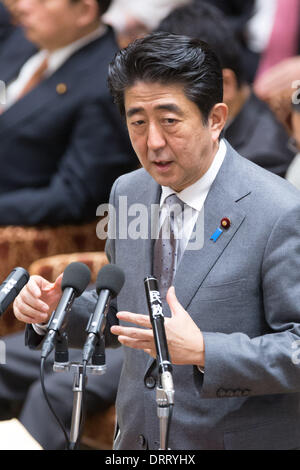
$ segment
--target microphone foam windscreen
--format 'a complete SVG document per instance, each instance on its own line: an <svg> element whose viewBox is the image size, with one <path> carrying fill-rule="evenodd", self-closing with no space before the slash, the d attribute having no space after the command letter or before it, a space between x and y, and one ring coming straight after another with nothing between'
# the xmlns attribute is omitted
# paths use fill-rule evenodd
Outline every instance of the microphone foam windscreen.
<svg viewBox="0 0 300 470"><path fill-rule="evenodd" d="M108 289L113 297L117 296L121 290L125 281L125 276L123 270L117 266L112 264L108 264L103 267L99 272L97 277L96 286L96 290L99 296L99 294L102 289Z"/></svg>
<svg viewBox="0 0 300 470"><path fill-rule="evenodd" d="M79 262L73 262L68 265L65 270L63 275L61 287L63 291L66 287L70 287L74 289L78 298L84 291L88 285L90 281L91 277L91 272L87 265L83 263Z"/></svg>

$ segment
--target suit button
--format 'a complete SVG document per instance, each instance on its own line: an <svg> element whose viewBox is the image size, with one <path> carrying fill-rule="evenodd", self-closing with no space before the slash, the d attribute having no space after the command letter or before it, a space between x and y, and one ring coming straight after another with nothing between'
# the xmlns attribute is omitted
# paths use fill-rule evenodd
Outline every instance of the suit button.
<svg viewBox="0 0 300 470"><path fill-rule="evenodd" d="M242 392L242 396L245 397L246 397L250 395L250 390L248 389L244 389Z"/></svg>
<svg viewBox="0 0 300 470"><path fill-rule="evenodd" d="M234 391L232 390L228 390L226 394L227 397L234 397L235 395Z"/></svg>
<svg viewBox="0 0 300 470"><path fill-rule="evenodd" d="M152 389L154 388L156 384L156 380L152 376L148 376L145 380L145 384L147 388Z"/></svg>
<svg viewBox="0 0 300 470"><path fill-rule="evenodd" d="M235 390L235 396L237 397L241 397L242 395L242 391L240 389L236 389L238 390Z"/></svg>
<svg viewBox="0 0 300 470"><path fill-rule="evenodd" d="M137 439L137 442L140 447L144 447L146 442L146 441L145 437L141 434L140 434Z"/></svg>
<svg viewBox="0 0 300 470"><path fill-rule="evenodd" d="M222 398L226 396L227 391L221 388L219 389L218 389L216 393L217 397Z"/></svg>

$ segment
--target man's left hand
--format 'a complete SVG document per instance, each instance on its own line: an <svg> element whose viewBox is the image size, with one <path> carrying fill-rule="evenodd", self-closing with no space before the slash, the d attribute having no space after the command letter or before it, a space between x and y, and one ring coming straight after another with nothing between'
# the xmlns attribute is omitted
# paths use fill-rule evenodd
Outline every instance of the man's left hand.
<svg viewBox="0 0 300 470"><path fill-rule="evenodd" d="M177 365L190 364L204 367L204 340L201 331L186 311L177 300L173 286L169 288L166 298L172 314L171 318L165 318L165 327L170 357L172 363ZM137 325L140 328L120 326L113 326L110 331L117 336L121 344L136 349L142 349L153 357L156 358L156 351L152 328L149 316L128 312L117 312L117 319Z"/></svg>

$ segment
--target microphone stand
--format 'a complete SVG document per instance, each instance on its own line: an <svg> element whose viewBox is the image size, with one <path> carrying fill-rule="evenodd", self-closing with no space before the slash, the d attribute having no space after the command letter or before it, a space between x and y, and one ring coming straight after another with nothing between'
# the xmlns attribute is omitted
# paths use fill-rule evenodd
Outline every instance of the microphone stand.
<svg viewBox="0 0 300 470"><path fill-rule="evenodd" d="M170 411L170 407L167 396L160 383L156 389L157 415L159 419L160 431L160 445L159 450L170 450L168 447L168 437L169 427Z"/></svg>
<svg viewBox="0 0 300 470"><path fill-rule="evenodd" d="M164 317L162 309L162 304L159 291L157 279L151 276L144 279L144 282L150 318L152 327L157 355L156 359L158 366L158 375L159 379L156 391L157 415L159 419L160 431L160 450L169 450L168 445L170 425L174 402L174 390L172 374L172 365L170 361L167 341L164 323Z"/></svg>
<svg viewBox="0 0 300 470"><path fill-rule="evenodd" d="M74 373L73 386L73 405L69 445L69 450L74 450L76 449L82 426L82 410L84 402L84 391L88 379L87 374L102 375L106 372L105 355L105 349L104 336L101 335L96 345L94 354L93 355L90 364L73 362L68 362L60 361L60 358L56 354L53 368L54 372L68 372L73 369Z"/></svg>

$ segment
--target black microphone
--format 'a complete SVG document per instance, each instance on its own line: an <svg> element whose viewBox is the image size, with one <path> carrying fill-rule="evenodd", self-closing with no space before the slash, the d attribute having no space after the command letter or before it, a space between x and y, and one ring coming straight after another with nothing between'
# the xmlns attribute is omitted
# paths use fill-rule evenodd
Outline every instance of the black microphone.
<svg viewBox="0 0 300 470"><path fill-rule="evenodd" d="M103 336L106 323L106 318L109 306L111 300L118 295L122 288L125 281L125 276L123 270L117 266L112 264L107 264L98 273L96 284L96 290L99 297L96 306L94 313L91 315L86 329L87 333L87 338L83 350L83 361L88 362L94 353L96 345L99 341L99 338Z"/></svg>
<svg viewBox="0 0 300 470"><path fill-rule="evenodd" d="M150 319L153 331L156 349L159 372L161 375L161 379L162 387L164 390L168 399L169 404L174 404L174 391L172 375L172 365L170 361L167 341L164 323L164 317L162 309L162 304L160 294L158 287L158 280L152 276L144 279L144 283L149 311Z"/></svg>
<svg viewBox="0 0 300 470"><path fill-rule="evenodd" d="M70 311L75 298L80 296L84 291L90 282L91 274L90 270L86 264L78 262L70 263L65 270L63 276L61 286L63 293L58 305L56 309L53 313L49 321L47 328L47 335L43 344L41 357L45 358L49 355L53 348L55 343L55 337L63 325L66 314Z"/></svg>
<svg viewBox="0 0 300 470"><path fill-rule="evenodd" d="M9 275L1 285L0 288L0 317L14 300L17 296L21 290L27 283L29 280L29 274L24 268L20 267L16 267Z"/></svg>

